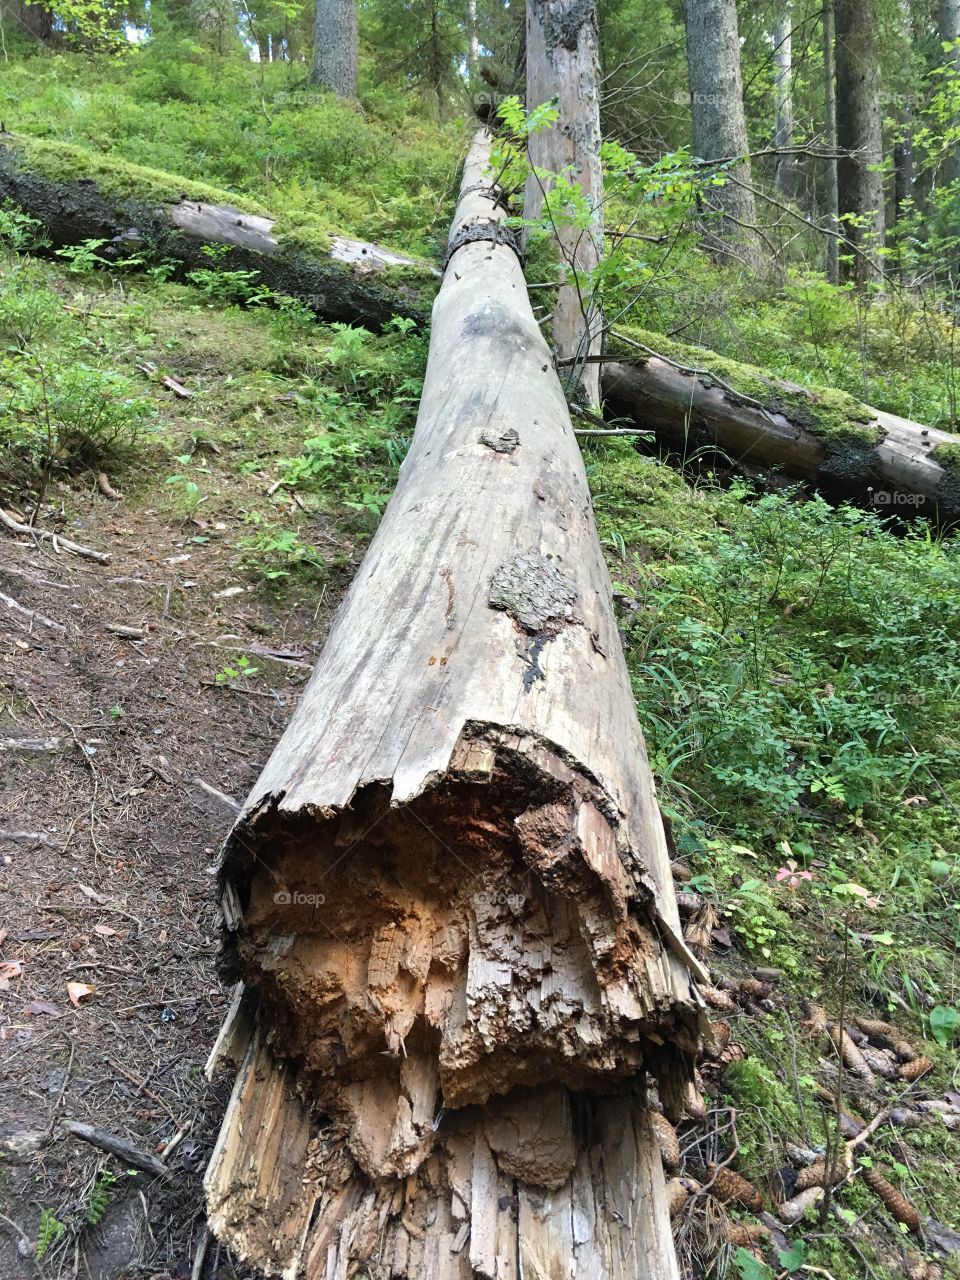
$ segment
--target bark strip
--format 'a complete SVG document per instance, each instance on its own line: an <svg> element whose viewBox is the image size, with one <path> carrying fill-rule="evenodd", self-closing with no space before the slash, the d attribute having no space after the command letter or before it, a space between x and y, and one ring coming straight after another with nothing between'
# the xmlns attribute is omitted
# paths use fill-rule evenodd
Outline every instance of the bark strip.
<svg viewBox="0 0 960 1280"><path fill-rule="evenodd" d="M271 1273L331 1280L376 1255L389 1275L505 1278L522 1275L676 1276L659 1153L645 1106L646 1079L655 1080L668 1113L688 1097L702 1007L694 982L704 971L683 943L664 834L617 630L584 470L560 383L531 310L517 253L500 236L470 240L459 233L506 217L485 176L490 139L481 131L468 158L450 241L456 242L435 307L427 372L416 433L385 517L339 613L298 710L248 799L223 853L222 885L229 972L242 982L255 1027L206 1183L211 1224L236 1250ZM236 1058L236 1011L223 1040Z"/></svg>

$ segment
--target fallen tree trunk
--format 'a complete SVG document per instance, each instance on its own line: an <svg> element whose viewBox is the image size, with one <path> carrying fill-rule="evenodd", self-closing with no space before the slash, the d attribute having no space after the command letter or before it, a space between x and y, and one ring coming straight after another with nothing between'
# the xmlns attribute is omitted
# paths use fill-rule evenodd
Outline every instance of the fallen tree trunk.
<svg viewBox="0 0 960 1280"><path fill-rule="evenodd" d="M728 361L697 348L668 343L657 335L646 335L643 345L654 350L666 348L667 359L631 350L630 359L603 363L602 390L610 411L631 416L639 426L652 428L659 438L690 452L706 446L720 450L734 467L752 474L761 468L871 503L878 511L917 514L948 524L960 518L960 437L867 406L840 391L805 387L768 377L759 370Z"/></svg>
<svg viewBox="0 0 960 1280"><path fill-rule="evenodd" d="M664 833L616 626L585 475L562 390L529 304L521 267L486 174L489 140L481 131L466 164L444 281L435 305L427 371L416 432L393 498L339 613L296 713L248 799L223 852L221 879L229 974L239 981L235 1003L210 1062L240 1061L239 1073L206 1181L210 1223L232 1248L271 1274L333 1280L376 1258L383 1276L489 1277L554 1276L673 1280L676 1271L658 1150L647 1113L646 1078L655 1080L664 1109L679 1115L690 1096L702 1005L694 983L704 972L682 940Z"/></svg>
<svg viewBox="0 0 960 1280"><path fill-rule="evenodd" d="M238 208L227 193L174 176L109 158L59 142L0 134L0 200L9 199L41 224L53 248L78 245L91 238L108 242L98 254L119 259L132 256L173 262L187 269L210 268L257 271L255 283L296 299L325 319L362 324L376 331L395 316L425 319L436 290L437 269L432 265L366 242L330 234L317 220L301 219L297 229L284 233L283 226L251 200ZM227 253L215 262L204 251L205 244L223 246Z"/></svg>

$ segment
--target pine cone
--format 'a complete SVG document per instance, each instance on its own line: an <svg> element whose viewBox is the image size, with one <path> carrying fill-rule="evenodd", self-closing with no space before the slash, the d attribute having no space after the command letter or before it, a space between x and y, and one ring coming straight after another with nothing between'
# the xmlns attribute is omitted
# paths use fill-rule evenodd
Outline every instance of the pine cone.
<svg viewBox="0 0 960 1280"><path fill-rule="evenodd" d="M754 977L746 977L741 980L739 984L739 991L743 994L751 998L759 1000L768 998L772 991L772 984L760 980Z"/></svg>
<svg viewBox="0 0 960 1280"><path fill-rule="evenodd" d="M889 1023L879 1020L858 1017L854 1017L853 1021L858 1028L869 1037L896 1038L896 1033L893 1027Z"/></svg>
<svg viewBox="0 0 960 1280"><path fill-rule="evenodd" d="M893 1051L901 1062L909 1062L918 1057L917 1052L910 1043L904 1040L893 1040Z"/></svg>
<svg viewBox="0 0 960 1280"><path fill-rule="evenodd" d="M735 1246L746 1246L766 1240L770 1235L770 1229L762 1223L756 1223L738 1222L728 1219L725 1225L725 1235L728 1242Z"/></svg>
<svg viewBox="0 0 960 1280"><path fill-rule="evenodd" d="M813 1033L821 1034L826 1033L828 1026L828 1018L825 1009L820 1005L808 1000L807 1005L807 1020L802 1024Z"/></svg>
<svg viewBox="0 0 960 1280"><path fill-rule="evenodd" d="M858 1075L862 1079L868 1082L873 1082L875 1076L860 1050L845 1031L836 1024L832 1024L829 1028L829 1035L840 1054L843 1064Z"/></svg>
<svg viewBox="0 0 960 1280"><path fill-rule="evenodd" d="M827 1183L827 1167L825 1157L821 1156L810 1165L798 1172L795 1188L797 1193L815 1187L825 1187ZM852 1158L844 1146L836 1155L836 1161L833 1167L832 1183L835 1184L843 1179L850 1171Z"/></svg>
<svg viewBox="0 0 960 1280"><path fill-rule="evenodd" d="M717 1020L712 1022L711 1027L713 1038L719 1050L725 1049L730 1043L732 1036L732 1030L729 1022L722 1020Z"/></svg>
<svg viewBox="0 0 960 1280"><path fill-rule="evenodd" d="M710 1189L715 1198L725 1204L738 1204L756 1213L763 1209L763 1199L756 1187L741 1175L728 1168L716 1169L716 1165L708 1165L708 1176L714 1179Z"/></svg>
<svg viewBox="0 0 960 1280"><path fill-rule="evenodd" d="M931 1058L920 1056L902 1064L900 1068L900 1078L909 1082L913 1082L932 1069L935 1065Z"/></svg>
<svg viewBox="0 0 960 1280"><path fill-rule="evenodd" d="M688 1188L680 1178L674 1177L667 1182L666 1187L667 1204L670 1218L674 1218L684 1207L690 1195Z"/></svg>
<svg viewBox="0 0 960 1280"><path fill-rule="evenodd" d="M705 902L689 920L684 930L684 937L691 949L698 958L705 959L711 949L713 931L718 921L718 914L714 906L710 902Z"/></svg>
<svg viewBox="0 0 960 1280"><path fill-rule="evenodd" d="M693 877L693 873L691 869L681 862L673 861L671 864L671 871L674 880L683 883L689 882Z"/></svg>
<svg viewBox="0 0 960 1280"><path fill-rule="evenodd" d="M666 1117L658 1112L650 1112L652 1126L659 1146L663 1167L671 1172L680 1169L681 1157L680 1146L675 1129Z"/></svg>
<svg viewBox="0 0 960 1280"><path fill-rule="evenodd" d="M713 1008L722 1012L733 1012L737 1011L737 1005L730 995L712 986L701 985L699 989L704 1001Z"/></svg>
<svg viewBox="0 0 960 1280"><path fill-rule="evenodd" d="M798 1194L812 1188L818 1187L823 1188L825 1184L825 1161L822 1157L798 1172L794 1186L794 1193Z"/></svg>
<svg viewBox="0 0 960 1280"><path fill-rule="evenodd" d="M906 1225L911 1232L919 1235L921 1227L920 1214L888 1180L883 1170L878 1165L863 1169L862 1175L864 1183L875 1193L896 1220Z"/></svg>

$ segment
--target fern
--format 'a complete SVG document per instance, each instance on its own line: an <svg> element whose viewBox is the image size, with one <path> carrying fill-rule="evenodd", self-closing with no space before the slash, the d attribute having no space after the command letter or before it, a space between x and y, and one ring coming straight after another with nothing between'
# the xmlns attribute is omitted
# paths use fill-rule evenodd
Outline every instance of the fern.
<svg viewBox="0 0 960 1280"><path fill-rule="evenodd" d="M87 1221L89 1225L96 1226L100 1224L108 1207L111 1189L119 1180L117 1175L103 1168L98 1174L91 1193L87 1211Z"/></svg>
<svg viewBox="0 0 960 1280"><path fill-rule="evenodd" d="M58 1220L52 1211L47 1208L42 1208L38 1230L35 1256L39 1261L44 1258L52 1246L56 1244L66 1231L66 1225Z"/></svg>

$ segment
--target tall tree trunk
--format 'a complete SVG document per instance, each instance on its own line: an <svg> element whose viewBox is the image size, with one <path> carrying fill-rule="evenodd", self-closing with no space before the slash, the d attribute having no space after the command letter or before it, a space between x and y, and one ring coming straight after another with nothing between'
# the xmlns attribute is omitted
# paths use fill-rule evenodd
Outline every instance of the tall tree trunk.
<svg viewBox="0 0 960 1280"><path fill-rule="evenodd" d="M824 141L826 154L824 162L824 189L825 223L828 233L826 241L826 277L831 284L839 284L839 203L837 150L838 144L836 109L835 32L834 0L823 0L822 24L823 29Z"/></svg>
<svg viewBox="0 0 960 1280"><path fill-rule="evenodd" d="M950 48L944 52L944 59L949 75L953 78L960 76L960 0L940 0L938 11L940 40L945 45L949 44ZM944 176L947 184L960 178L960 143L949 152L945 166ZM954 126L959 122L953 121Z"/></svg>
<svg viewBox="0 0 960 1280"><path fill-rule="evenodd" d="M309 78L312 83L331 90L341 98L352 100L356 98L357 87L358 36L357 21L357 0L316 0L315 19L315 44Z"/></svg>
<svg viewBox="0 0 960 1280"><path fill-rule="evenodd" d="M3 23L6 32L15 31L32 39L46 43L50 43L53 33L53 11L41 3L28 4L23 0L0 0L0 19Z"/></svg>
<svg viewBox="0 0 960 1280"><path fill-rule="evenodd" d="M844 270L862 284L882 280L882 259L878 252L884 246L885 218L884 182L881 168L883 157L881 90L873 0L835 0L838 143L841 154L838 164L839 216L853 215L858 222L845 224L844 232L857 248L855 262Z"/></svg>
<svg viewBox="0 0 960 1280"><path fill-rule="evenodd" d="M913 200L914 190L914 172L913 139L915 108L912 83L899 102L897 110L897 137L893 152L894 186L894 224L899 224ZM900 0L900 29L904 52L909 56L913 35L913 24L910 0ZM900 261L900 282L905 282L904 264Z"/></svg>
<svg viewBox="0 0 960 1280"><path fill-rule="evenodd" d="M759 244L752 229L756 219L741 78L740 47L735 0L684 0L687 62L692 116L694 152L705 161L733 161L723 171L728 180L720 187L711 189L710 200L725 215L720 229L723 241L755 265L759 260Z"/></svg>
<svg viewBox="0 0 960 1280"><path fill-rule="evenodd" d="M590 209L589 225L566 225L561 218L555 226L556 238L567 269L567 283L559 290L552 325L553 346L560 360L574 360L568 379L573 390L581 390L590 405L599 404L599 376L596 366L585 362L586 358L601 352L603 320L587 276L597 266L603 251L603 184L600 157L600 109L598 35L594 0L528 0L526 12L526 100L529 109L557 97L560 115L557 125L534 134L530 142L530 159L534 167L556 174L567 170L572 181L578 183ZM526 184L524 217L535 220L542 216L545 195L551 187L532 174Z"/></svg>
<svg viewBox="0 0 960 1280"><path fill-rule="evenodd" d="M784 0L783 7L775 27L774 36L774 86L776 117L774 145L778 152L775 179L776 188L788 199L793 197L796 186L796 158L791 152L794 130L792 84L792 5L790 0Z"/></svg>
<svg viewBox="0 0 960 1280"><path fill-rule="evenodd" d="M375 1258L377 1275L518 1280L523 1276L675 1280L677 1269L642 1080L652 1072L668 1110L683 1106L699 1022L693 978L703 972L682 941L666 845L617 629L582 463L564 396L527 296L522 269L488 179L489 137L479 134L468 157L434 321L417 429L391 502L337 617L297 711L251 794L225 849L221 881L233 974L245 984L213 1057L243 1060L206 1181L211 1224L238 1252L270 1273L336 1280Z"/></svg>

